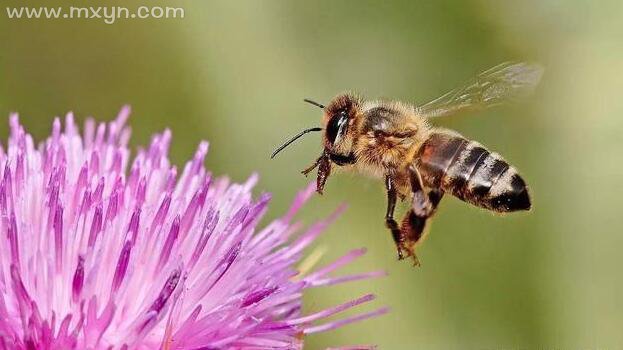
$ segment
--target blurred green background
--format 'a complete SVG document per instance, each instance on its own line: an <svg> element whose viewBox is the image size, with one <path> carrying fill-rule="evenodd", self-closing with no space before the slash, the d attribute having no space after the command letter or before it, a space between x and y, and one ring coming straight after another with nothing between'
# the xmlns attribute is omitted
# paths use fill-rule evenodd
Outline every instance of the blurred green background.
<svg viewBox="0 0 623 350"><path fill-rule="evenodd" d="M518 167L532 188L534 211L500 218L450 198L443 201L427 241L419 251L422 269L397 261L392 239L383 226L385 199L382 183L349 174L331 176L324 196L314 198L301 217L307 224L330 213L341 202L349 202L349 209L318 243L329 248L325 262L355 247L367 246L370 253L347 270L356 271L384 268L390 273L386 278L315 290L306 295L306 310L315 310L372 291L393 311L385 316L306 338L307 349L346 344L378 344L381 349L623 349L622 199L623 193L623 3L619 1L588 1L532 0L519 2L486 0L454 1L271 1L204 2L2 1L0 20L0 116L17 110L29 130L39 139L49 132L52 118L72 109L81 119L90 114L100 119L112 119L123 103L132 104L133 145L147 144L150 134L170 126L174 135L171 156L178 165L191 156L200 138L212 142L207 166L240 182L256 170L262 175L257 190L274 193L270 218L284 212L295 193L309 181L298 173L320 153L320 135L310 136L271 162L267 157L276 145L300 129L318 124L319 111L300 101L306 96L324 103L341 90L355 90L369 97L389 97L417 103L428 101L481 71L506 60L540 61L546 68L545 77L533 97L519 104L434 121L439 125L452 128L496 150ZM7 20L4 6L173 6L185 8L184 19L119 20L111 25L99 20ZM7 122L1 123L0 134L6 140Z"/></svg>

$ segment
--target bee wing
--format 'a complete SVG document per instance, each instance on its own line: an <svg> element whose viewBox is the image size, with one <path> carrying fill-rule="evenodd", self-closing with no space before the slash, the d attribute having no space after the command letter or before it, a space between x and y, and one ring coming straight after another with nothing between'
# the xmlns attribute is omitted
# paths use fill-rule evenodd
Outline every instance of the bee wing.
<svg viewBox="0 0 623 350"><path fill-rule="evenodd" d="M417 108L419 114L425 117L435 117L451 115L466 110L480 110L522 97L532 92L540 80L543 73L543 67L539 65L521 62L506 62L481 73L461 87L453 90Z"/></svg>

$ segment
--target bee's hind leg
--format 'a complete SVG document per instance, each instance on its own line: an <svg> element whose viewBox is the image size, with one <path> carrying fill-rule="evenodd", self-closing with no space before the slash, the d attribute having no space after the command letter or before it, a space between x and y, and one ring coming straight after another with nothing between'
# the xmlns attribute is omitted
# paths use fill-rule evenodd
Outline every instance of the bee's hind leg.
<svg viewBox="0 0 623 350"><path fill-rule="evenodd" d="M410 177L411 189L413 193L412 207L402 221L400 228L401 242L403 242L404 249L408 252L408 256L411 256L416 266L420 265L419 261L414 251L418 243L420 243L424 235L428 219L433 216L440 201L443 196L443 192L437 189L433 189L427 192L423 187L420 175L415 167L410 167Z"/></svg>
<svg viewBox="0 0 623 350"><path fill-rule="evenodd" d="M424 235L428 219L433 215L423 216L416 214L412 208L404 217L400 226L400 233L404 248L403 249L407 251L407 256L412 257L414 266L420 266L420 262L415 253L416 246L421 242Z"/></svg>

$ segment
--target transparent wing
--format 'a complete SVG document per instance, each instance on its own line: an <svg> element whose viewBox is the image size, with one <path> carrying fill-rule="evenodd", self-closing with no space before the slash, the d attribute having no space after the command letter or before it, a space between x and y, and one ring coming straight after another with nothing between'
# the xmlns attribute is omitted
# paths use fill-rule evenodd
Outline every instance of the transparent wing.
<svg viewBox="0 0 623 350"><path fill-rule="evenodd" d="M418 107L418 112L425 117L435 117L451 115L462 111L482 109L519 98L532 92L540 80L544 70L540 65L520 62L506 62L481 73L461 87L451 91L430 102Z"/></svg>

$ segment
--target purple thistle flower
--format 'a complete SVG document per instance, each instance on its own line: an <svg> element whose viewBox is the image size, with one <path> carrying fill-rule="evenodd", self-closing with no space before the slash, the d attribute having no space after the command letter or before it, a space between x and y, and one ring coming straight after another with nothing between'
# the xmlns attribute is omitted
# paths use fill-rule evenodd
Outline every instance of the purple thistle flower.
<svg viewBox="0 0 623 350"><path fill-rule="evenodd" d="M87 120L82 137L69 112L63 130L57 117L53 124L52 135L37 146L19 123L17 115L10 116L10 135L6 152L0 146L0 232L6 236L0 242L0 349L301 349L304 335L328 330L386 312L384 308L331 322L322 320L375 298L367 295L309 315L300 315L304 289L381 276L381 271L331 278L332 272L365 253L363 249L354 250L328 265L310 273L297 268L303 252L340 212L341 208L329 218L313 225L299 235L301 223L292 223L292 218L314 191L313 185L299 193L287 214L259 230L256 225L266 211L270 196L265 194L254 202L250 192L257 179L253 176L243 184L230 184L227 178L213 179L202 165L209 146L204 141L179 175L166 156L172 135L169 130L154 136L148 149L141 149L132 161L127 146L131 132L124 125L131 111L125 106L114 121L107 124Z"/></svg>

